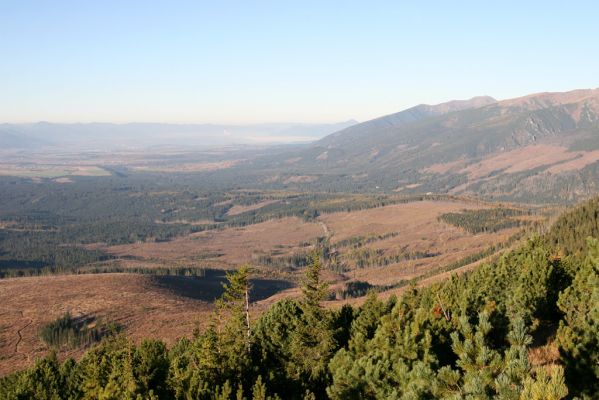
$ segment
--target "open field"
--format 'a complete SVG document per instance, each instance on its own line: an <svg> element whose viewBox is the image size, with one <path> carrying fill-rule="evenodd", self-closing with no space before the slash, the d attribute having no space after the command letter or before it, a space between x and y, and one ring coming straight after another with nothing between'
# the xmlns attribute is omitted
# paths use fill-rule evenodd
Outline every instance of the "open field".
<svg viewBox="0 0 599 400"><path fill-rule="evenodd" d="M132 169L139 171L166 172L172 173L175 172L195 172L212 171L231 168L243 160L231 160L229 161L197 163L189 163L176 165L160 166L156 165L146 166L133 166Z"/></svg>
<svg viewBox="0 0 599 400"><path fill-rule="evenodd" d="M39 338L39 329L69 311L74 316L88 316L107 323L113 322L122 327L125 334L136 343L143 338L159 338L172 345L178 338L191 336L194 327L207 325L213 302L222 292L221 284L224 280L224 273L215 271L197 279L169 276L162 277L127 274L72 275L34 277L0 280L0 376L29 365L37 358L46 355L49 349ZM289 286L284 281L253 280L253 295L256 300L261 300ZM60 356L80 356L85 349L61 350ZM261 307L258 302L253 308L256 315L260 312Z"/></svg>
<svg viewBox="0 0 599 400"><path fill-rule="evenodd" d="M408 240L425 236L426 231L418 234L422 229L426 230L443 228L448 225L437 222L437 217L442 213L459 211L463 209L476 209L481 207L470 203L453 201L418 201L402 204L393 205L348 213L342 212L327 214L318 218L330 228L333 243L337 241L360 235L364 236L371 233L379 234L397 232Z"/></svg>
<svg viewBox="0 0 599 400"><path fill-rule="evenodd" d="M357 236L392 234L389 238L372 242L367 247L373 250L380 250L382 257L398 254L421 254L426 256L418 257L371 268L353 268L347 275L352 279L369 282L374 285L389 285L405 279L411 279L438 267L450 264L467 256L481 252L493 244L503 242L519 230L518 228L507 229L494 233L471 234L461 229L438 220L439 216L444 213L460 211L466 209L477 209L482 206L461 202L437 201L425 201L395 205L350 213L337 213L326 215L320 218L328 227L332 233L331 238L333 245L342 240Z"/></svg>
<svg viewBox="0 0 599 400"><path fill-rule="evenodd" d="M305 254L312 248L317 238L327 237L332 250L337 253L346 270L343 274L330 277L332 283L337 284L349 280L365 281L373 285L393 285L403 280L408 280L487 250L490 246L507 241L519 228L504 229L494 232L474 234L439 220L439 216L445 213L481 209L489 206L462 201L419 201L358 211L323 214L310 223L295 217L276 219L243 227L212 230L182 236L167 242L145 242L105 247L101 248L119 259L120 265L135 267L159 267L177 265L205 266L211 268L232 268L245 262L258 267L259 272L265 276L282 276L295 282L302 271L289 266L284 274L281 269L286 257ZM366 266L360 264L361 251L376 253L378 258ZM263 264L259 256L268 256L272 263ZM353 240L365 242L357 245L346 245ZM522 219L532 219L529 215Z"/></svg>
<svg viewBox="0 0 599 400"><path fill-rule="evenodd" d="M208 302L175 295L167 290L154 284L151 277L127 274L106 274L102 275L83 275L55 276L9 279L0 281L0 312L2 316L0 324L0 375L26 366L36 358L45 355L49 349L40 340L38 336L39 328L68 312L75 316L87 315L123 326L127 335L134 339L145 337L159 337L172 343L175 338L191 334L194 326L194 320L209 312L210 307ZM82 350L64 352L66 355L79 356Z"/></svg>
<svg viewBox="0 0 599 400"><path fill-rule="evenodd" d="M358 279L376 275L372 282L378 284L386 283L406 274L398 274L398 270L416 272L427 271L431 265L436 266L450 263L471 254L476 253L497 242L505 240L518 229L508 229L497 233L473 234L438 220L439 215L449 212L458 212L465 209L477 209L483 206L459 201L421 201L350 212L338 212L320 215L314 222L307 222L295 217L276 219L243 227L227 228L201 232L179 237L167 242L143 242L105 247L101 248L116 257L160 264L190 261L210 262L211 268L220 263L225 268L248 262L256 264L256 255L266 254L278 257L307 252L305 245L321 237L328 236L333 247L345 240L372 235L385 235L382 240L373 241L364 247L380 251L383 256L401 253L410 254L425 254L429 256L390 265L384 271L370 268L351 272ZM352 249L338 248L341 254L349 253Z"/></svg>
<svg viewBox="0 0 599 400"><path fill-rule="evenodd" d="M91 165L54 165L32 164L0 164L0 175L31 178L63 178L69 176L109 176L110 172L100 167ZM69 183L63 179L57 183Z"/></svg>
<svg viewBox="0 0 599 400"><path fill-rule="evenodd" d="M278 202L278 200L266 200L261 202L249 205L234 205L227 213L228 216L233 216L241 214L250 211L257 210L268 205L273 204Z"/></svg>
<svg viewBox="0 0 599 400"><path fill-rule="evenodd" d="M218 261L228 264L239 264L250 262L254 253L270 252L275 249L289 253L300 248L302 242L309 241L323 235L322 227L317 223L305 222L297 217L272 220L239 228L231 228L201 232L177 238L168 242L150 242L121 245L107 247L105 250L116 256L123 257L134 257L144 259L157 259L165 262L193 258L207 254L215 254Z"/></svg>

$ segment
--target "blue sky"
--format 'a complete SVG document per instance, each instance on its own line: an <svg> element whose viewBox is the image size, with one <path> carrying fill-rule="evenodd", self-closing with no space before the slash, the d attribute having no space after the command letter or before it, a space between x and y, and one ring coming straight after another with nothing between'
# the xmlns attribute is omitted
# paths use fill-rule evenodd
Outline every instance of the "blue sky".
<svg viewBox="0 0 599 400"><path fill-rule="evenodd" d="M563 91L578 88L599 87L599 3L574 1L323 1L124 1L66 1L0 0L0 122L30 122L42 120L57 122L111 121L248 123L267 122L331 122L351 119L364 120L403 109L419 103L432 103L487 94L501 99L542 91Z"/></svg>

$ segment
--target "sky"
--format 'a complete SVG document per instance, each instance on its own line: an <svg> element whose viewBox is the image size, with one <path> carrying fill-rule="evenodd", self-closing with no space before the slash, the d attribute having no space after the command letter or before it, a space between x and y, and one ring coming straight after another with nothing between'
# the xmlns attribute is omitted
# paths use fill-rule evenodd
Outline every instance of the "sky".
<svg viewBox="0 0 599 400"><path fill-rule="evenodd" d="M537 92L599 87L599 2L593 1L338 1L255 1L249 0L173 1L68 1L0 0L0 122L156 122L246 124L269 122L295 122L316 123L371 119L422 103L430 104L482 95L503 99Z"/></svg>

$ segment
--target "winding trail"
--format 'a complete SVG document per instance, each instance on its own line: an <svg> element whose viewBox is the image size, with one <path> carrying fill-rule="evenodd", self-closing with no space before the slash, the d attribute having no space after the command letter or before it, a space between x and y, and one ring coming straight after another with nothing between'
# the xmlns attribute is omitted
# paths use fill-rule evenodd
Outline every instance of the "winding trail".
<svg viewBox="0 0 599 400"><path fill-rule="evenodd" d="M22 331L28 327L33 323L33 319L28 319L29 321L23 326L19 329L17 330L17 334L18 338L14 346L14 353L12 354L19 354L19 346L23 340ZM20 314L23 319L24 317L23 311L16 311Z"/></svg>

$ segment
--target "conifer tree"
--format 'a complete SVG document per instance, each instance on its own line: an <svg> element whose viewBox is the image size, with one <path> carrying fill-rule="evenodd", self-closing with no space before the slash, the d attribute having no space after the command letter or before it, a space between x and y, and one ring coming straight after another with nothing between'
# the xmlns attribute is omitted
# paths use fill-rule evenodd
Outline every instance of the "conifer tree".
<svg viewBox="0 0 599 400"><path fill-rule="evenodd" d="M328 293L328 285L320 278L322 266L318 255L315 251L311 256L302 285L302 298L300 304L301 312L301 320L292 333L290 343L290 352L293 362L287 366L291 367L289 372L292 377L307 382L308 388L318 386L328 379L328 372L327 365L336 348L332 326L331 312L322 307L321 303L326 297Z"/></svg>
<svg viewBox="0 0 599 400"><path fill-rule="evenodd" d="M289 372L296 368L291 351L291 341L297 328L301 321L302 310L298 301L290 299L285 299L271 306L259 319L254 326L254 345L251 350L255 358L255 364L268 387L276 393L301 392L301 385L298 379L291 377Z"/></svg>
<svg viewBox="0 0 599 400"><path fill-rule="evenodd" d="M249 267L245 265L240 267L237 271L227 273L226 277L228 282L223 284L224 292L220 299L216 300L216 312L219 321L226 321L223 325L218 327L222 332L219 338L225 346L235 346L243 343L246 353L251 352L251 330L249 312L250 295Z"/></svg>
<svg viewBox="0 0 599 400"><path fill-rule="evenodd" d="M559 400L565 398L568 394L568 389L565 383L563 368L560 366L554 366L549 373L544 367L537 368L535 377L529 376L523 381L524 386L519 399L522 400Z"/></svg>
<svg viewBox="0 0 599 400"><path fill-rule="evenodd" d="M249 295L250 287L248 266L242 266L237 271L226 274L227 282L223 284L224 292L217 301L210 328L200 338L202 356L200 362L205 368L212 371L212 378L223 384L225 380L229 382L229 387L235 383L242 383L251 367L251 332L249 322Z"/></svg>
<svg viewBox="0 0 599 400"><path fill-rule="evenodd" d="M585 261L575 277L572 285L562 292L558 301L558 306L564 314L564 318L560 323L557 338L562 358L565 363L567 380L571 383L576 392L585 395L593 395L599 393L599 240L588 238L587 245L589 251Z"/></svg>

